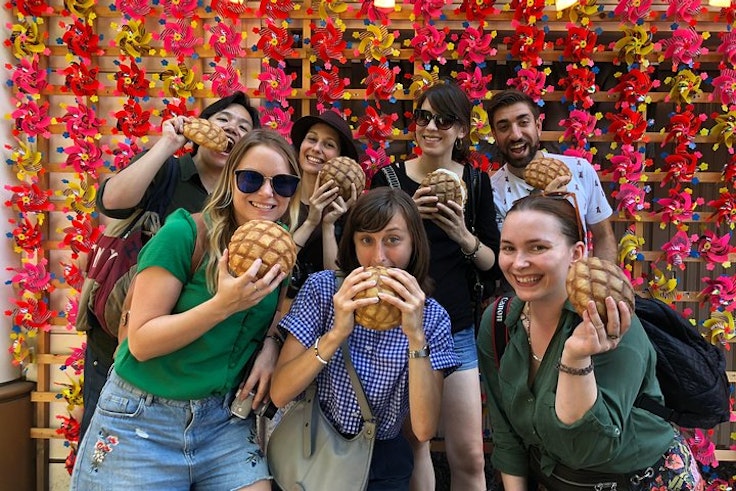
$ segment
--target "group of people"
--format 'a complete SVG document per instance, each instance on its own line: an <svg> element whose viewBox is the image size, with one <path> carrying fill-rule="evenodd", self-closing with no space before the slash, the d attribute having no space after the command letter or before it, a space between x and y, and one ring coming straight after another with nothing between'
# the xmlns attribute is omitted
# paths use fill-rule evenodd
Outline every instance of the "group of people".
<svg viewBox="0 0 736 491"><path fill-rule="evenodd" d="M634 312L608 298L605 324L592 303L581 318L566 300L565 279L569 266L589 253L614 260L617 246L609 219L612 213L596 173L586 161L553 154L573 171L571 180L554 183L560 192L535 193L522 177L525 166L542 154L540 107L516 90L499 91L488 104L489 120L503 166L491 177L483 172L476 187L468 159L471 103L457 84L433 84L418 97L412 120L417 156L391 165L392 173L376 173L370 191L343 200L332 180L320 183L317 176L323 164L335 156L359 157L348 122L332 111L300 118L292 127L292 146L274 131L259 129L258 113L241 92L207 107L200 116L224 128L232 145L223 153L199 147L177 159L172 156L185 144L182 116L163 122L162 137L143 155L100 187L98 206L108 217L125 218L138 209L159 209L157 189L176 165L179 178L164 212L165 224L141 251L127 329L115 353L102 351L90 335L85 365L85 415L71 489L126 489L142 483L167 489L271 490L271 476L256 429L255 412L245 419L231 417L231 401L253 394L252 409L270 401L283 408L316 381L319 404L337 431L348 436L360 433L362 417L340 347L345 343L376 420L376 439L369 477L368 490L428 490L436 487L428 443L440 430L444 436L453 490L487 490L483 450L481 380L485 383L493 435L492 463L507 490L546 489L704 489L689 447L673 425L633 405L639 393L663 399L654 373L655 355ZM275 221L290 231L299 252L292 277L275 266L259 277L260 259L237 279L228 272L228 240L238 226L255 219ZM490 323L476 324L471 280L476 272L501 279L515 292L507 317L508 347L497 357ZM438 168L455 173L476 196L466 203L440 202L421 181ZM382 332L355 323L355 310L382 300L401 311L401 326ZM375 286L367 267L387 267L383 282L397 294L362 298L357 294ZM195 256L200 239L204 245L201 259Z"/></svg>

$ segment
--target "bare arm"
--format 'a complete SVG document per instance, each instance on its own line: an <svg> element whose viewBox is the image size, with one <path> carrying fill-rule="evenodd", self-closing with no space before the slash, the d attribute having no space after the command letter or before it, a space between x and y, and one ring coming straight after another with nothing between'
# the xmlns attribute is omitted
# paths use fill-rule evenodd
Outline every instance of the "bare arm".
<svg viewBox="0 0 736 491"><path fill-rule="evenodd" d="M527 481L526 477L503 473L501 474L503 486L505 491L527 491Z"/></svg>
<svg viewBox="0 0 736 491"><path fill-rule="evenodd" d="M610 220L606 219L596 224L589 224L588 227L593 234L593 243L594 247L593 252L594 256L616 263L617 259L617 243Z"/></svg>

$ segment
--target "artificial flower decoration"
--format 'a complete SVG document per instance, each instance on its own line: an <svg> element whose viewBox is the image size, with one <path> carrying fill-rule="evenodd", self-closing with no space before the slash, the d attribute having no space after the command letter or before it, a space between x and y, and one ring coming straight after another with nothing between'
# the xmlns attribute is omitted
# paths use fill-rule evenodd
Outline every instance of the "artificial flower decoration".
<svg viewBox="0 0 736 491"><path fill-rule="evenodd" d="M152 3L147 0L115 0L115 10L120 11L125 17L138 20L143 19L151 12Z"/></svg>
<svg viewBox="0 0 736 491"><path fill-rule="evenodd" d="M279 19L283 20L288 19L292 11L299 7L291 0L261 0L259 7L256 13L260 17L264 17L272 19Z"/></svg>
<svg viewBox="0 0 736 491"><path fill-rule="evenodd" d="M719 463L715 455L715 444L711 441L703 430L694 428L692 437L687 438L688 446L692 449L693 455L699 463L705 466L718 467Z"/></svg>
<svg viewBox="0 0 736 491"><path fill-rule="evenodd" d="M97 67L89 68L87 63L72 62L60 73L65 76L65 86L60 89L64 92L70 91L79 97L90 96L96 96L100 88L100 83L97 79L99 68Z"/></svg>
<svg viewBox="0 0 736 491"><path fill-rule="evenodd" d="M566 38L558 38L554 44L563 47L563 56L575 63L580 63L584 65L588 65L592 64L591 58L594 52L604 48L596 46L597 38L596 32L588 28L578 26L574 24L567 24L567 34Z"/></svg>
<svg viewBox="0 0 736 491"><path fill-rule="evenodd" d="M603 12L603 5L598 5L596 0L581 0L571 7L563 11L558 12L557 19L561 18L563 13L567 11L570 22L574 24L579 24L583 26L590 26L590 18Z"/></svg>
<svg viewBox="0 0 736 491"><path fill-rule="evenodd" d="M702 304L708 301L712 311L722 310L732 312L736 306L733 301L736 296L736 283L735 278L730 276L720 275L718 278L704 277L700 280L707 285L700 291L699 296Z"/></svg>
<svg viewBox="0 0 736 491"><path fill-rule="evenodd" d="M676 23L677 22L691 23L695 21L695 17L701 12L701 0L669 0L669 5L665 15L668 17L673 17Z"/></svg>
<svg viewBox="0 0 736 491"><path fill-rule="evenodd" d="M290 139L290 134L293 123L291 119L293 112L293 108L290 107L285 110L278 106L272 104L272 107L259 106L261 123L262 127L271 129L278 132L285 138Z"/></svg>
<svg viewBox="0 0 736 491"><path fill-rule="evenodd" d="M628 67L636 63L647 67L649 63L647 57L653 51L655 46L652 40L652 33L643 27L638 25L627 27L622 27L623 37L616 42L612 43L611 47L615 54L614 59L614 64L619 64L623 61Z"/></svg>
<svg viewBox="0 0 736 491"><path fill-rule="evenodd" d="M703 235L693 237L695 247L700 257L706 261L706 269L710 271L714 269L716 264L726 268L731 266L729 255L736 252L736 248L730 245L731 234L727 233L719 237L714 231L705 229Z"/></svg>
<svg viewBox="0 0 736 491"><path fill-rule="evenodd" d="M651 266L651 272L652 278L648 284L648 290L651 296L671 306L675 300L679 300L682 296L677 290L678 281L676 277L669 278L653 264Z"/></svg>
<svg viewBox="0 0 736 491"><path fill-rule="evenodd" d="M310 59L313 62L320 59L326 62L330 60L336 60L344 64L347 60L343 52L347 47L347 42L342 37L346 26L340 21L336 22L329 18L319 26L311 24L313 31L311 38L309 40L311 48L314 54Z"/></svg>
<svg viewBox="0 0 736 491"><path fill-rule="evenodd" d="M39 213L48 212L54 210L54 205L48 200L53 191L49 190L42 190L36 182L31 183L23 182L17 185L5 185L4 189L13 193L10 199L4 203L6 207L12 207L16 210L22 213ZM39 217L39 221L42 221L42 217Z"/></svg>
<svg viewBox="0 0 736 491"><path fill-rule="evenodd" d="M589 109L594 103L592 95L596 93L599 88L595 81L595 73L590 69L586 67L579 67L573 63L567 66L567 77L563 77L558 84L565 90L565 95L563 102L567 101L577 106L581 106L585 109Z"/></svg>
<svg viewBox="0 0 736 491"><path fill-rule="evenodd" d="M393 69L389 68L388 63L378 65L372 65L368 67L368 76L361 81L366 87L366 98L373 97L379 105L381 100L391 100L396 89L396 83L395 76L400 70L398 66Z"/></svg>
<svg viewBox="0 0 736 491"><path fill-rule="evenodd" d="M410 62L421 61L425 66L435 61L443 66L447 62L444 54L448 47L446 39L450 29L446 28L439 30L432 24L428 24L424 25L414 24L415 33L412 39L405 42L413 49L413 53L410 57Z"/></svg>
<svg viewBox="0 0 736 491"><path fill-rule="evenodd" d="M698 166L699 159L703 156L700 152L689 150L687 146L683 144L678 146L673 153L665 156L662 170L666 173L662 181L660 186L663 187L670 182L674 184L674 189L679 189L681 185L691 183Z"/></svg>
<svg viewBox="0 0 736 491"><path fill-rule="evenodd" d="M736 70L725 68L720 71L719 76L715 77L712 82L714 89L711 99L721 104L725 109L729 106L736 104Z"/></svg>
<svg viewBox="0 0 736 491"><path fill-rule="evenodd" d="M714 220L718 226L725 224L727 224L732 231L736 225L736 194L730 192L723 187L720 191L719 198L715 200L712 200L707 203L709 207L715 208L715 211L710 215L709 220Z"/></svg>
<svg viewBox="0 0 736 491"><path fill-rule="evenodd" d="M364 55L366 62L374 60L383 63L388 56L398 56L399 51L392 46L398 33L389 33L385 25L378 26L374 25L368 25L364 31L354 32L353 37L360 40L358 46L354 51L355 56Z"/></svg>
<svg viewBox="0 0 736 491"><path fill-rule="evenodd" d="M29 18L19 19L19 23L6 25L11 31L9 39L5 40L4 45L12 47L13 54L17 59L28 58L32 57L34 54L39 55L48 55L50 52L44 43L48 35L46 31L40 32L38 24Z"/></svg>
<svg viewBox="0 0 736 491"><path fill-rule="evenodd" d="M510 9L514 13L511 25L515 28L522 24L533 25L538 21L541 20L544 15L544 9L546 4L545 0L511 0L504 8L504 10Z"/></svg>
<svg viewBox="0 0 736 491"><path fill-rule="evenodd" d="M39 136L46 138L50 138L50 131L49 131L51 119L48 115L49 101L45 101L39 106L34 100L28 100L18 103L16 110L11 113L11 118L15 119L15 131L33 139Z"/></svg>
<svg viewBox="0 0 736 491"><path fill-rule="evenodd" d="M664 57L659 60L666 58L672 60L672 72L677 71L681 63L691 68L695 66L695 59L700 56L708 53L708 49L702 47L703 37L692 27L673 30L671 37L662 41L661 44L664 49Z"/></svg>
<svg viewBox="0 0 736 491"><path fill-rule="evenodd" d="M254 32L260 35L256 48L262 51L267 59L273 60L277 62L282 62L288 57L292 56L294 52L293 46L294 42L293 36L288 32L288 24L284 21L282 25L277 25L270 19L265 19L267 26L254 29Z"/></svg>
<svg viewBox="0 0 736 491"><path fill-rule="evenodd" d="M595 128L600 115L595 115L589 112L578 109L571 110L568 118L560 120L559 125L565 129L562 136L558 139L561 144L563 141L572 142L574 146L584 148L587 144L590 137L601 134L601 130Z"/></svg>
<svg viewBox="0 0 736 491"><path fill-rule="evenodd" d="M162 0L164 13L167 18L186 19L192 18L194 15L198 4L198 0Z"/></svg>
<svg viewBox="0 0 736 491"><path fill-rule="evenodd" d="M149 133L151 129L150 119L151 111L144 111L138 102L130 98L123 106L122 110L118 111L113 114L117 121L116 126L113 132L121 131L126 137L146 137Z"/></svg>
<svg viewBox="0 0 736 491"><path fill-rule="evenodd" d="M83 406L82 395L82 386L78 380L73 379L67 375L71 383L62 383L56 382L55 384L63 387L57 395L58 398L62 398L67 402L67 411L72 411L77 406Z"/></svg>
<svg viewBox="0 0 736 491"><path fill-rule="evenodd" d="M330 17L341 17L341 13L342 14L348 11L348 6L345 1L339 0L320 0L320 2L318 10L320 18L323 21Z"/></svg>
<svg viewBox="0 0 736 491"><path fill-rule="evenodd" d="M707 119L707 115L703 114L695 115L693 112L693 105L688 105L683 112L672 114L666 128L667 133L661 145L663 147L669 143L674 143L676 147L683 145L693 146L695 137L700 130L701 124Z"/></svg>
<svg viewBox="0 0 736 491"><path fill-rule="evenodd" d="M618 190L611 193L616 201L616 209L626 218L632 220L640 221L642 217L639 212L649 209L650 205L646 198L647 190L636 185L628 182L621 184Z"/></svg>
<svg viewBox="0 0 736 491"><path fill-rule="evenodd" d="M11 316L15 325L19 326L27 331L34 331L34 334L39 330L47 332L51 329L50 319L57 316L57 311L49 310L47 302L30 297L23 299L12 298L8 299L16 306L9 314L6 310L6 314Z"/></svg>
<svg viewBox="0 0 736 491"><path fill-rule="evenodd" d="M622 74L618 73L615 75L618 79L618 84L608 91L611 94L618 94L619 97L615 105L616 109L620 109L622 106L627 105L635 108L642 103L647 103L651 100L648 93L655 85L648 74L636 68ZM659 85L657 80L657 86Z"/></svg>
<svg viewBox="0 0 736 491"><path fill-rule="evenodd" d="M366 178L367 182L366 186L370 188L370 179L383 167L390 164L390 157L386 154L385 150L381 145L377 148L367 147L362 155L362 158L360 164L366 174Z"/></svg>
<svg viewBox="0 0 736 491"><path fill-rule="evenodd" d="M25 261L22 268L6 268L7 270L16 273L11 277L10 282L13 286L26 294L26 292L36 298L39 298L40 294L44 292L50 292L54 290L51 280L51 275L46 268L48 262L45 258L41 258L37 265L30 261Z"/></svg>
<svg viewBox="0 0 736 491"><path fill-rule="evenodd" d="M211 0L211 9L215 11L221 17L227 18L229 20L235 22L244 14L249 10L248 6L246 1L218 0Z"/></svg>
<svg viewBox="0 0 736 491"><path fill-rule="evenodd" d="M66 284L77 291L81 291L83 283L85 278L84 273L77 262L67 263L61 262L62 272Z"/></svg>
<svg viewBox="0 0 736 491"><path fill-rule="evenodd" d="M495 0L463 0L459 8L455 10L455 13L465 13L465 18L470 21L487 19L499 13L498 9L495 8Z"/></svg>
<svg viewBox="0 0 736 491"><path fill-rule="evenodd" d="M215 53L216 57L224 58L231 61L235 59L245 57L245 51L242 46L242 42L246 33L238 32L240 26L238 22L233 27L223 22L219 22L209 27L210 37L208 42Z"/></svg>
<svg viewBox="0 0 736 491"><path fill-rule="evenodd" d="M736 67L736 31L732 30L727 32L719 34L721 42L716 51L722 55L723 59L721 63L723 67Z"/></svg>
<svg viewBox="0 0 736 491"><path fill-rule="evenodd" d="M644 134L648 125L644 115L640 112L623 106L620 111L616 113L607 113L606 118L611 122L608 128L608 133L612 134L614 141L621 145L626 144L630 145L645 140Z"/></svg>
<svg viewBox="0 0 736 491"><path fill-rule="evenodd" d="M729 26L732 27L736 26L736 5L733 0L732 0L728 7L721 8L719 12L716 15L716 21L720 21L724 19Z"/></svg>
<svg viewBox="0 0 736 491"><path fill-rule="evenodd" d="M614 10L614 15L621 18L622 21L631 24L640 24L646 19L650 12L652 4L652 0L623 0L618 2Z"/></svg>
<svg viewBox="0 0 736 491"><path fill-rule="evenodd" d="M483 153L476 151L471 151L468 156L468 161L473 167L478 169L482 172L489 172L491 169L491 163L488 157Z"/></svg>
<svg viewBox="0 0 736 491"><path fill-rule="evenodd" d="M66 322L65 327L67 331L74 331L76 324L76 319L78 314L79 296L75 294L72 298L68 298L68 302L65 304L64 309L59 315L65 318Z"/></svg>
<svg viewBox="0 0 736 491"><path fill-rule="evenodd" d="M679 71L674 77L667 77L664 84L673 85L669 93L665 98L666 102L673 102L677 104L690 104L693 99L702 96L702 91L700 88L701 82L707 78L707 73L703 72L702 74L698 75L687 69Z"/></svg>
<svg viewBox="0 0 736 491"><path fill-rule="evenodd" d="M215 65L213 74L205 75L205 80L211 82L212 92L221 98L227 97L237 91L244 91L248 89L239 81L241 80L240 71L234 68L231 63L226 66Z"/></svg>
<svg viewBox="0 0 736 491"><path fill-rule="evenodd" d="M414 99L423 91L439 82L439 69L436 65L432 67L432 71L422 70L415 71L414 75L411 77L412 81L409 87L408 92Z"/></svg>
<svg viewBox="0 0 736 491"><path fill-rule="evenodd" d="M164 48L159 52L164 57L168 52L174 55L180 60L186 57L192 57L196 50L196 47L203 44L203 39L197 36L191 22L183 19L176 22L166 22L161 32L154 37L163 41Z"/></svg>
<svg viewBox="0 0 736 491"><path fill-rule="evenodd" d="M120 28L120 33L115 37L115 42L123 54L125 54L134 58L139 58L148 53L153 51L150 46L152 35L147 33L142 21L136 20L130 20Z"/></svg>
<svg viewBox="0 0 736 491"><path fill-rule="evenodd" d="M734 130L736 130L736 110L730 110L728 113L719 115L714 114L711 116L715 119L716 123L710 130L709 134L717 136L717 141L713 146L713 150L717 150L721 145L725 145L730 154L734 154L733 145L734 147Z"/></svg>
<svg viewBox="0 0 736 491"><path fill-rule="evenodd" d="M465 92L469 99L476 100L489 99L491 95L491 92L488 87L492 79L492 74L484 75L480 68L477 65L473 71L461 72L457 74L456 81L462 90Z"/></svg>
<svg viewBox="0 0 736 491"><path fill-rule="evenodd" d="M365 138L371 141L381 144L381 145L392 137L394 133L393 123L398 119L398 115L394 113L392 114L379 114L374 107L368 106L365 111L365 114L359 118L357 130L355 136L357 138Z"/></svg>
<svg viewBox="0 0 736 491"><path fill-rule="evenodd" d="M572 146L564 149L563 154L577 158L583 159L587 161L592 164L595 153L589 150L585 147L576 147Z"/></svg>
<svg viewBox="0 0 736 491"><path fill-rule="evenodd" d="M10 4L6 4L6 9L9 9L14 6L21 15L28 17L42 17L53 13L53 8L49 6L47 0L15 0Z"/></svg>
<svg viewBox="0 0 736 491"><path fill-rule="evenodd" d="M203 84L197 81L195 72L191 70L183 61L163 72L159 76L163 83L166 94L175 97L191 97L194 90L203 89Z"/></svg>
<svg viewBox="0 0 736 491"><path fill-rule="evenodd" d="M7 70L12 68L11 77L13 85L22 93L30 95L37 100L40 96L39 93L48 86L47 71L39 68L38 62L40 58L35 55L29 58L23 58L14 66L6 65Z"/></svg>
<svg viewBox="0 0 736 491"><path fill-rule="evenodd" d="M139 154L142 150L135 141L131 142L117 142L116 147L112 152L113 158L113 162L109 169L112 171L116 171L124 169L135 155Z"/></svg>
<svg viewBox="0 0 736 491"><path fill-rule="evenodd" d="M540 54L548 44L544 42L545 36L545 32L534 26L521 25L515 28L514 34L510 36L504 37L503 41L508 47L511 57L520 59L522 67L538 66L542 64Z"/></svg>
<svg viewBox="0 0 736 491"><path fill-rule="evenodd" d="M722 171L722 180L728 185L732 187L736 187L736 155L732 154L729 161L724 164Z"/></svg>
<svg viewBox="0 0 736 491"><path fill-rule="evenodd" d="M100 127L105 124L105 121L98 118L95 111L90 107L80 102L77 106L61 106L67 111L61 118L57 118L55 122L64 124L66 131L66 137L79 138L79 137L100 138Z"/></svg>
<svg viewBox="0 0 736 491"><path fill-rule="evenodd" d="M78 214L92 214L95 210L95 204L97 188L86 180L74 181L65 181L66 186L61 193L66 197L65 212L72 211Z"/></svg>
<svg viewBox="0 0 736 491"><path fill-rule="evenodd" d="M119 63L117 72L113 75L116 81L116 95L124 95L131 98L136 97L144 97L148 95L148 92L151 82L145 78L145 69L138 66L135 61L131 60L130 65L123 63Z"/></svg>
<svg viewBox="0 0 736 491"><path fill-rule="evenodd" d="M520 68L516 77L509 79L507 82L509 86L525 93L529 96L539 105L544 105L543 97L547 94L554 91L553 85L545 85L547 76L550 72L549 67L539 71L536 67Z"/></svg>
<svg viewBox="0 0 736 491"><path fill-rule="evenodd" d="M310 88L304 93L309 96L316 95L318 105L324 108L326 105L330 105L344 97L346 87L350 84L350 79L346 77L340 77L339 68L335 65L331 65L329 70L325 68L317 70L315 74L311 75L311 83Z"/></svg>
<svg viewBox="0 0 736 491"><path fill-rule="evenodd" d="M278 102L283 108L288 106L287 98L295 96L295 91L292 87L292 83L296 76L295 72L287 75L281 66L274 67L263 63L261 73L258 74L257 78L260 82L256 96L260 95L270 102Z"/></svg>
<svg viewBox="0 0 736 491"><path fill-rule="evenodd" d="M713 345L722 344L727 350L729 346L728 342L732 340L736 334L736 327L734 324L734 318L732 313L728 311L722 311L716 310L711 312L709 318L703 322L703 326L708 330L709 340Z"/></svg>
<svg viewBox="0 0 736 491"><path fill-rule="evenodd" d="M16 177L21 181L28 179L35 179L44 172L42 161L42 154L22 141L16 141L18 147L12 151L11 155L7 163L14 164L16 168Z"/></svg>
<svg viewBox="0 0 736 491"><path fill-rule="evenodd" d="M93 11L95 4L95 0L64 0L64 6L66 11L76 17L88 18Z"/></svg>
<svg viewBox="0 0 736 491"><path fill-rule="evenodd" d="M384 24L388 22L389 9L375 7L374 0L362 0L360 9L357 14L357 18L362 19L368 19L372 23L380 23ZM393 12L393 9L389 10Z"/></svg>
<svg viewBox="0 0 736 491"><path fill-rule="evenodd" d="M100 227L93 227L89 217L79 215L70 220L71 225L62 230L64 236L60 244L69 247L72 251L71 259L77 259L80 253L85 254L89 252L101 233Z"/></svg>
<svg viewBox="0 0 736 491"><path fill-rule="evenodd" d="M468 26L461 34L455 50L453 56L461 59L462 64L467 68L473 63L478 64L484 63L486 58L492 57L497 53L497 49L492 47L491 43L496 36L496 31L492 31L488 33L484 32L482 25L477 29Z"/></svg>
<svg viewBox="0 0 736 491"><path fill-rule="evenodd" d="M76 347L71 349L70 355L66 358L60 369L65 372L67 368L71 368L71 370L75 376L79 376L83 374L85 353L86 346L86 342L83 342L81 347Z"/></svg>
<svg viewBox="0 0 736 491"><path fill-rule="evenodd" d="M61 420L61 425L56 431L56 433L63 436L65 440L73 442L78 442L79 438L79 431L80 423L76 419L72 417L68 417L61 415L57 415L56 418Z"/></svg>
<svg viewBox="0 0 736 491"><path fill-rule="evenodd" d="M678 230L687 230L688 228L685 222L697 217L694 212L695 208L703 204L703 198L697 198L694 202L692 198L692 190L688 188L682 191L678 189L669 189L669 198L661 198L656 201L662 207L659 211L661 219L660 228L664 229L669 224L676 226Z"/></svg>
<svg viewBox="0 0 736 491"><path fill-rule="evenodd" d="M690 238L685 231L679 230L672 238L672 239L662 245L662 252L667 264L667 269L671 270L674 266L684 271L685 269L685 259L691 256L692 243Z"/></svg>
<svg viewBox="0 0 736 491"><path fill-rule="evenodd" d="M645 240L643 237L636 235L633 229L633 225L626 230L626 231L619 242L618 247L618 261L620 265L630 262L640 261L644 259L643 254L640 252L645 244Z"/></svg>
<svg viewBox="0 0 736 491"><path fill-rule="evenodd" d="M93 140L84 139L80 140L75 139L72 145L64 148L64 153L68 155L67 159L62 165L62 167L72 166L76 173L88 173L93 179L97 179L98 175L98 169L104 166L104 163L99 145Z"/></svg>
<svg viewBox="0 0 736 491"><path fill-rule="evenodd" d="M491 127L488 119L488 115L482 105L474 105L472 108L470 122L470 131L469 138L473 145L476 145L482 141L488 141L491 135Z"/></svg>
<svg viewBox="0 0 736 491"><path fill-rule="evenodd" d="M89 21L81 18L76 18L74 22L66 26L66 32L62 35L62 40L67 46L70 52L75 55L85 59L90 59L90 57L102 54L103 50L99 46L99 35L95 33ZM65 28L64 24L60 22L60 27Z"/></svg>
<svg viewBox="0 0 736 491"><path fill-rule="evenodd" d="M409 0L409 3L413 4L413 10L411 18L412 20L423 19L428 22L434 19L438 19L443 15L442 8L446 4L451 2L447 0Z"/></svg>

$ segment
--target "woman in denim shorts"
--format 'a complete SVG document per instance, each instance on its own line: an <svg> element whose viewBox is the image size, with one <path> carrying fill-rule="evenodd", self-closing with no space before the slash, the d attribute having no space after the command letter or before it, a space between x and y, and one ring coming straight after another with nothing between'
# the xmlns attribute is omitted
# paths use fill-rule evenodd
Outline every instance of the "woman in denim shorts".
<svg viewBox="0 0 736 491"><path fill-rule="evenodd" d="M255 130L236 143L199 219L180 209L169 216L165 225L141 251L130 311L126 312L127 337L120 344L110 376L102 391L90 427L80 445L71 485L72 490L126 490L135 488L178 490L270 490L270 474L256 436L253 414L243 419L233 417L229 408L240 380L244 380L241 399L254 392L251 408L260 405L268 394L270 377L279 352L280 340L276 335L274 319L278 304L283 300L281 284L288 272L274 266L259 276L260 258L238 278L229 274L227 245L236 228L251 220L277 221L286 214L294 218L298 210L291 199L299 188L299 170L292 147L274 131Z"/></svg>

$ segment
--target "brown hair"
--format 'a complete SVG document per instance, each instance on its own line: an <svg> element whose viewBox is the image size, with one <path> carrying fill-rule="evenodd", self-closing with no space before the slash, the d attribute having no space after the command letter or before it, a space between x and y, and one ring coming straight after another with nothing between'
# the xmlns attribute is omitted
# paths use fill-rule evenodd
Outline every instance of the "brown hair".
<svg viewBox="0 0 736 491"><path fill-rule="evenodd" d="M562 235L567 238L568 246L584 240L581 236L579 213L574 204L569 201L566 196L567 192L553 195L533 194L520 199L515 202L507 213L507 217L515 212L528 211L535 211L549 215L555 218L560 225Z"/></svg>
<svg viewBox="0 0 736 491"><path fill-rule="evenodd" d="M456 161L462 163L468 159L469 153L469 145L470 122L472 110L472 105L469 99L463 90L453 82L449 81L433 85L419 94L416 99L416 108L419 109L426 99L437 114L454 116L459 124L466 130L466 136L460 140L460 144L453 147L452 158Z"/></svg>
<svg viewBox="0 0 736 491"><path fill-rule="evenodd" d="M498 109L510 106L519 103L523 103L527 105L534 117L535 121L539 119L541 112L540 108L529 95L514 89L508 89L497 93L492 97L488 105L487 111L489 124L493 128L495 113Z"/></svg>

